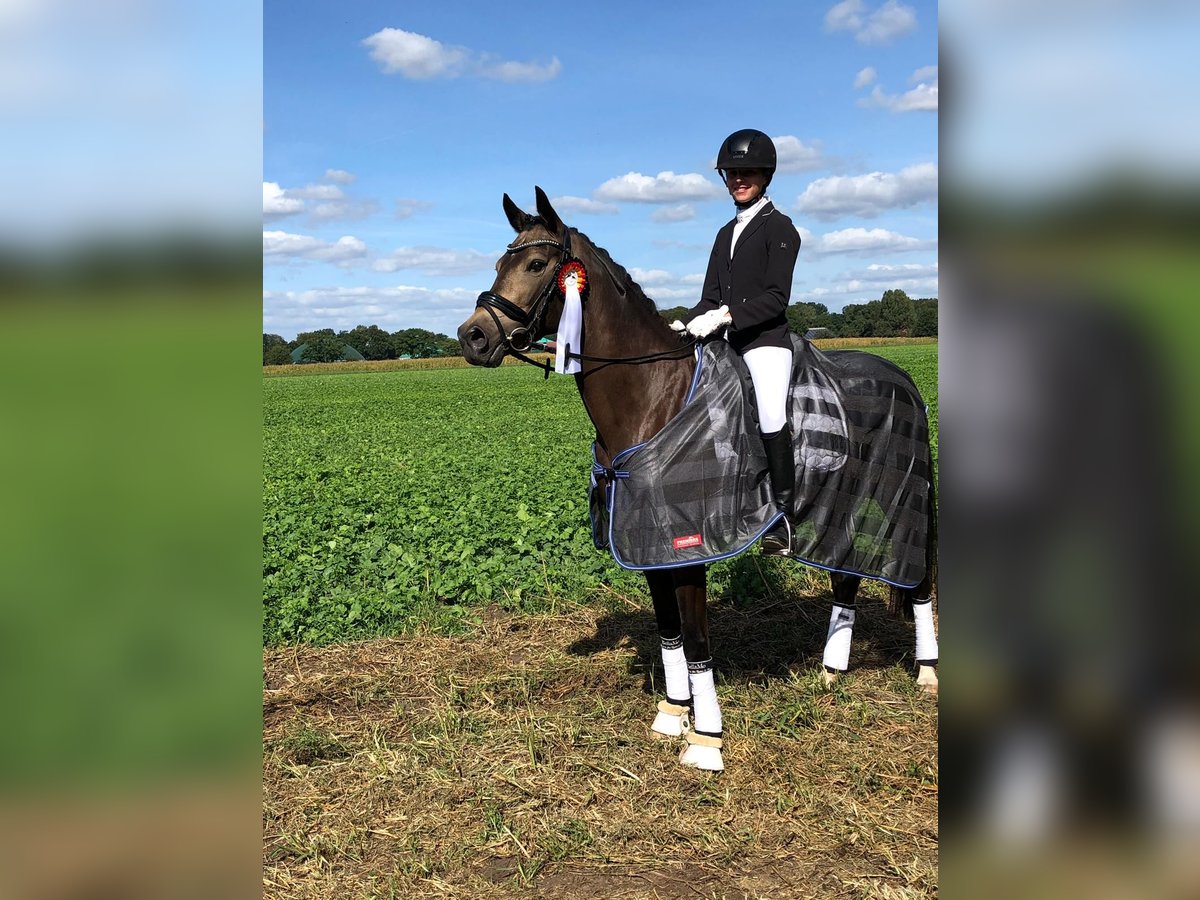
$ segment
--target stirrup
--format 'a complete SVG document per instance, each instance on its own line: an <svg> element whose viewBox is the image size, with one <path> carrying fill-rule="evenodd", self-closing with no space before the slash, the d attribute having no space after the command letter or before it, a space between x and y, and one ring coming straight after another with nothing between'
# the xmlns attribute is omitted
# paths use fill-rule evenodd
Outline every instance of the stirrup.
<svg viewBox="0 0 1200 900"><path fill-rule="evenodd" d="M786 515L760 539L762 554L784 557L792 557L792 532L790 520ZM783 542L784 537L780 535L781 530L786 538L786 546Z"/></svg>

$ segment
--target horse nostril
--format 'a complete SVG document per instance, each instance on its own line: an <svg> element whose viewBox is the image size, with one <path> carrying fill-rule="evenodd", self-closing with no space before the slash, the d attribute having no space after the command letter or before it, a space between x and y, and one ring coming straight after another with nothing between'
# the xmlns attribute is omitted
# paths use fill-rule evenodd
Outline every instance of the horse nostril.
<svg viewBox="0 0 1200 900"><path fill-rule="evenodd" d="M474 349L481 350L487 347L488 342L485 333L477 326L473 326L468 331L466 335L467 340Z"/></svg>

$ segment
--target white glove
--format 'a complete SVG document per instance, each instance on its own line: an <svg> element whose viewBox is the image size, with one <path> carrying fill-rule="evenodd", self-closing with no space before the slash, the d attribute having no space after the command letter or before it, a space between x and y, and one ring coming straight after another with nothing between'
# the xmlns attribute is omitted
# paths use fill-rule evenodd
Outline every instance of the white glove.
<svg viewBox="0 0 1200 900"><path fill-rule="evenodd" d="M723 327L729 325L732 321L727 306L722 306L717 309L708 311L695 318L687 324L687 331L692 335L698 338L704 338L714 333Z"/></svg>
<svg viewBox="0 0 1200 900"><path fill-rule="evenodd" d="M671 330L681 333L686 331L687 327L680 320L676 319L669 324Z"/></svg>

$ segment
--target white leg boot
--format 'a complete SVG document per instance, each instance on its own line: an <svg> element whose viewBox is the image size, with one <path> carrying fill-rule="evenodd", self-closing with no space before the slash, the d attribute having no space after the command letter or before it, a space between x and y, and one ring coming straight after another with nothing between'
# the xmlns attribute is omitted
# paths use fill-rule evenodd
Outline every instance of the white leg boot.
<svg viewBox="0 0 1200 900"><path fill-rule="evenodd" d="M687 744L680 754L680 762L685 766L708 771L724 771L722 752L723 740L689 730L686 735Z"/></svg>
<svg viewBox="0 0 1200 900"><path fill-rule="evenodd" d="M721 754L722 740L719 736L722 732L722 720L716 693L711 659L700 662L689 662L689 680L693 704L693 729L685 732L687 744L679 756L682 765L711 771L723 771L724 767Z"/></svg>
<svg viewBox="0 0 1200 900"><path fill-rule="evenodd" d="M934 696L938 696L938 680L936 669L939 649L934 626L931 600L915 602L913 608L916 636L916 657L918 665L917 684L923 692Z"/></svg>
<svg viewBox="0 0 1200 900"><path fill-rule="evenodd" d="M689 707L674 704L667 700L659 701L656 717L652 726L652 732L665 737L681 737L689 728L688 715Z"/></svg>
<svg viewBox="0 0 1200 900"><path fill-rule="evenodd" d="M651 729L654 733L668 737L680 737L688 727L687 716L688 708L687 703L691 697L687 664L681 637L661 638L661 650L667 699L658 704L657 714Z"/></svg>
<svg viewBox="0 0 1200 900"><path fill-rule="evenodd" d="M848 608L833 604L823 658L825 684L828 689L834 684L839 674L847 671L856 612L854 608Z"/></svg>

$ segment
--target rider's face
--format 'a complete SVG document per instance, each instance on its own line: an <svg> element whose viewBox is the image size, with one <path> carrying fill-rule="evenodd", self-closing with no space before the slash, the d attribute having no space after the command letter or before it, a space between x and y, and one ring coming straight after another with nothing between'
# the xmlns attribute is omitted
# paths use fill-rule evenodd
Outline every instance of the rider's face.
<svg viewBox="0 0 1200 900"><path fill-rule="evenodd" d="M732 169L725 171L725 182L731 196L736 203L743 204L754 201L762 194L766 184L766 175L764 171L759 169Z"/></svg>

